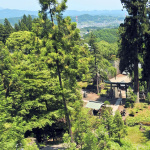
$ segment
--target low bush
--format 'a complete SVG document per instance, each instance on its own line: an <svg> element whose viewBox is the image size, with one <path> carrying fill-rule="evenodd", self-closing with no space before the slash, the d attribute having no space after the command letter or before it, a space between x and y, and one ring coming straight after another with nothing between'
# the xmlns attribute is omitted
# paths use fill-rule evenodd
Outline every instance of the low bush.
<svg viewBox="0 0 150 150"><path fill-rule="evenodd" d="M97 95L101 95L99 96L103 97L107 96L107 89L102 89L100 93Z"/></svg>
<svg viewBox="0 0 150 150"><path fill-rule="evenodd" d="M145 102L143 108L148 108L148 104L146 103Z"/></svg>
<svg viewBox="0 0 150 150"><path fill-rule="evenodd" d="M126 100L125 108L126 107L127 108L131 107L132 109L134 106L134 102L135 104L136 98L138 96L136 96L130 86L129 88L129 95L127 96L129 96Z"/></svg>
<svg viewBox="0 0 150 150"><path fill-rule="evenodd" d="M135 115L135 110L137 109L131 109L130 112L130 116L127 117L126 120L127 125L132 126L137 125L135 124L140 124L141 123L145 125L150 125L150 118L149 113L150 115L150 109L146 109L140 108L137 114L136 115L136 116L133 117L133 115ZM140 109L143 109L143 111L140 111Z"/></svg>
<svg viewBox="0 0 150 150"><path fill-rule="evenodd" d="M102 89L101 92L101 94L107 94L107 89Z"/></svg>
<svg viewBox="0 0 150 150"><path fill-rule="evenodd" d="M136 125L136 118L132 117L127 117L126 120L126 124L131 127Z"/></svg>
<svg viewBox="0 0 150 150"><path fill-rule="evenodd" d="M147 96L145 100L149 105L150 103L150 93L148 91Z"/></svg>
<svg viewBox="0 0 150 150"><path fill-rule="evenodd" d="M130 110L130 111L129 115L132 116L136 115L135 114L135 111L134 110Z"/></svg>
<svg viewBox="0 0 150 150"><path fill-rule="evenodd" d="M36 141L34 141L34 138L29 139L31 138L27 138L23 140L23 144L24 150L39 150L38 145L37 146Z"/></svg>
<svg viewBox="0 0 150 150"><path fill-rule="evenodd" d="M105 101L104 104L106 105L110 105L110 102L109 101Z"/></svg>
<svg viewBox="0 0 150 150"><path fill-rule="evenodd" d="M130 102L126 102L125 104L125 108L127 108L131 107L131 103Z"/></svg>

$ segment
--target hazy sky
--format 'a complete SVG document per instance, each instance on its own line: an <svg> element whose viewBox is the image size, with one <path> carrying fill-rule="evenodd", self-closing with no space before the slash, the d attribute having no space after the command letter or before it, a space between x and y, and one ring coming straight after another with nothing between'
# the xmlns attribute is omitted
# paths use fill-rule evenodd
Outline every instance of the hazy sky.
<svg viewBox="0 0 150 150"><path fill-rule="evenodd" d="M120 0L68 0L67 4L68 6L68 10L115 10L113 9L121 10L122 8L122 6ZM13 9L30 10L40 10L40 6L38 0L1 0L0 5L0 7L5 8Z"/></svg>

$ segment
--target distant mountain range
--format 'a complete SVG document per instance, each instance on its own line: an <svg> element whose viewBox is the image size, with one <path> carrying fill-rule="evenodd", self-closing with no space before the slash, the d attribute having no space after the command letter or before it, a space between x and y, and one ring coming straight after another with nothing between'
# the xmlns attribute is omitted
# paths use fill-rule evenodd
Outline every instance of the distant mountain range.
<svg viewBox="0 0 150 150"><path fill-rule="evenodd" d="M0 19L8 18L21 17L25 14L25 15L29 15L30 14L31 15L38 16L38 11L32 11L22 10L8 9L0 9Z"/></svg>
<svg viewBox="0 0 150 150"><path fill-rule="evenodd" d="M95 16L96 15L112 16L119 17L125 17L125 13L126 14L128 13L126 11L118 10L100 10L86 11L81 11L71 10L67 10L63 13L65 17L66 16L77 16L86 14Z"/></svg>
<svg viewBox="0 0 150 150"><path fill-rule="evenodd" d="M19 22L18 21L22 19L23 15L22 17L17 17L7 18L8 20L11 24L12 26L16 25L14 24ZM4 24L4 19L0 19L0 24ZM31 15L32 19L37 18L37 16Z"/></svg>
<svg viewBox="0 0 150 150"><path fill-rule="evenodd" d="M67 10L63 13L64 17L66 16L70 16L72 20L72 22L77 22L78 26L78 28L91 27L104 27L109 26L116 27L120 25L120 23L122 23L125 17L125 11L117 10L105 10L85 11ZM17 10L5 9L1 9L0 7L0 23L2 24L4 23L4 19L7 18L13 27L15 23L19 23L17 22L22 18L24 14L27 15L31 15L33 19L37 17L38 17L38 11Z"/></svg>
<svg viewBox="0 0 150 150"><path fill-rule="evenodd" d="M78 26L78 28L80 28L94 26L96 27L103 26L103 27L112 25L117 26L121 25L119 24L123 22L124 18L124 17L111 16L97 15L94 16L86 14L84 15L79 15L76 19L76 16L70 16L72 20L72 22L77 22ZM18 23L19 19L20 21L22 17L14 17L12 18L8 18L8 20L11 24L13 27L15 23ZM2 24L4 23L4 19L0 19L0 23ZM38 16L31 15L31 16L33 19L37 17Z"/></svg>
<svg viewBox="0 0 150 150"><path fill-rule="evenodd" d="M66 16L77 16L86 14L93 15L100 15L111 16L124 17L126 12L125 11L117 10L102 10L86 11L81 11L71 10L67 10L63 13L65 17ZM8 18L21 17L25 14L25 15L29 15L29 14L31 15L38 16L38 11L30 11L24 10L8 9L4 9L0 8L0 19Z"/></svg>

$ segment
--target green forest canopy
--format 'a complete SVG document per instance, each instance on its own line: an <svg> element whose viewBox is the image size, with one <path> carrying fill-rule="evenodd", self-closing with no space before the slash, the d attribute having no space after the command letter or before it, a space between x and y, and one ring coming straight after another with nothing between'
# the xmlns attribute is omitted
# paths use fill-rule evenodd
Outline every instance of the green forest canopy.
<svg viewBox="0 0 150 150"><path fill-rule="evenodd" d="M113 60L112 56L117 55L118 47L117 42L118 40L117 29L106 29L94 30L93 33L85 35L85 41L80 38L80 31L75 23L71 21L70 17L63 18L60 12L66 9L66 0L62 1L61 4L53 2L51 8L47 0L40 0L42 7L42 12L38 18L32 19L31 16L24 16L13 28L7 19L5 19L4 25L0 24L0 109L0 149L11 150L18 148L26 148L23 142L25 138L34 133L34 137L41 141L45 138L51 138L55 136L58 128L59 129L69 133L64 134L64 140L68 145L68 149L76 149L76 146L80 147L84 150L94 150L103 149L124 150L128 149L133 150L136 148L127 140L123 140L126 134L126 127L118 110L113 117L111 108L104 109L100 119L92 116L88 113L88 110L83 107L83 103L81 95L81 91L77 81L94 81L94 77L107 78L108 70L115 72L109 60ZM47 10L48 8L52 9L51 20L46 17ZM54 13L57 17L57 25L53 20ZM61 127L57 126L61 123ZM39 134L39 130L43 132ZM86 40L88 44L85 43Z"/></svg>
<svg viewBox="0 0 150 150"><path fill-rule="evenodd" d="M111 28L113 29L106 28L102 28L104 29L99 29L93 30L94 35L96 36L97 42L104 41L108 42L109 43L113 43L117 42L119 38L118 33L118 28ZM89 34L85 34L87 35L84 35L85 40L89 38ZM90 31L90 29L87 29L87 31Z"/></svg>

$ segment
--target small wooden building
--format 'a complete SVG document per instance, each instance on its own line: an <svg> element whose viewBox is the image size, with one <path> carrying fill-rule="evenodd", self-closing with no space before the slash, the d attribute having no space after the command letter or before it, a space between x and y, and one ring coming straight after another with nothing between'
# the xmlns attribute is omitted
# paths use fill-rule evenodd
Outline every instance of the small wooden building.
<svg viewBox="0 0 150 150"><path fill-rule="evenodd" d="M84 107L93 109L93 115L97 115L98 112L100 116L100 113L103 107L105 107L104 103L103 103L99 101L89 101L86 105L86 106Z"/></svg>

